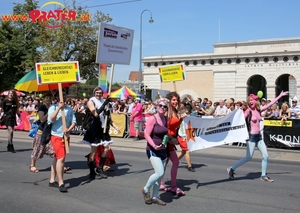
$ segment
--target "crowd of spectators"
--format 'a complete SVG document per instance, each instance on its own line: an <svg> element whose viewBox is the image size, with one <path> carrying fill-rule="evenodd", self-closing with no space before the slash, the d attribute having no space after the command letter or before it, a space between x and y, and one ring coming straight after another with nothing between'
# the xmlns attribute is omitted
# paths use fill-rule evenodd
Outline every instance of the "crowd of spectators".
<svg viewBox="0 0 300 213"><path fill-rule="evenodd" d="M238 108L245 110L247 107L247 103L244 101L236 101L232 98L221 100L217 102L212 101L207 98L196 98L194 101L191 97L187 96L181 100L180 107L180 111L184 112L187 108L192 110L192 115L199 117L204 116L224 116L229 113ZM300 108L296 97L292 99L291 104L287 102L281 103L280 108L278 103L274 104L261 114L262 117L276 119L280 119L284 121L288 119L293 119L297 118L300 119ZM111 110L111 113L124 114L130 116L132 111L132 108L134 104L134 98L129 98L125 99L117 99L110 103L109 106ZM20 107L20 111L34 112L38 110L39 107L42 102L41 98L27 95L29 96L20 96L19 99ZM84 97L85 98L71 98L66 101L66 104L72 108L75 112L84 113L87 106L88 98ZM146 98L141 101L143 108L143 114L156 114L156 103L150 99ZM262 106L271 102L262 97L261 102ZM56 103L57 101L54 97L51 103Z"/></svg>

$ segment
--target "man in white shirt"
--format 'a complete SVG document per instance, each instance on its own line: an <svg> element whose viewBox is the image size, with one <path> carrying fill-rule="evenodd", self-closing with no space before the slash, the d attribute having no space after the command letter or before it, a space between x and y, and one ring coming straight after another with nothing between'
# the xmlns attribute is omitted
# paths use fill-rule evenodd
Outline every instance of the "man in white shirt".
<svg viewBox="0 0 300 213"><path fill-rule="evenodd" d="M290 110L291 114L291 118L290 116L291 119L300 118L300 106L298 105L297 104L297 98L294 97L292 100L292 105L289 110Z"/></svg>
<svg viewBox="0 0 300 213"><path fill-rule="evenodd" d="M225 116L227 112L227 108L224 104L224 100L221 100L220 99L219 104L216 109L214 113L214 116L220 116L218 117L222 116Z"/></svg>

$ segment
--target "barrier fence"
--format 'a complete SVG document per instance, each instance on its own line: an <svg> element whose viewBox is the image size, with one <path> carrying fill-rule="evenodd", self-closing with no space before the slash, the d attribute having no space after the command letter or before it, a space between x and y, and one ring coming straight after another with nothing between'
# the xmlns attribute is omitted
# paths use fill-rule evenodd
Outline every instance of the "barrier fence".
<svg viewBox="0 0 300 213"><path fill-rule="evenodd" d="M265 118L263 124L264 122L264 141L268 147L281 148L300 148L300 119L292 119L285 122L281 122L281 120L269 119ZM110 127L109 134L113 137L122 137L126 138L131 137L135 137L134 122L130 121L130 117L126 115L122 114L113 114L112 112L111 117L113 122L117 125L120 130L120 134L112 127ZM21 119L17 118L17 126L15 126L15 130L25 131L29 131L32 123L38 119L37 112L21 112L20 115ZM76 120L77 124L70 134L76 134L83 135L84 131L81 126L84 115L83 113L75 113ZM140 124L139 128L140 132L140 137L144 137L145 124L148 119L151 115L145 114L143 116L143 120ZM0 126L0 129L5 129L7 126Z"/></svg>

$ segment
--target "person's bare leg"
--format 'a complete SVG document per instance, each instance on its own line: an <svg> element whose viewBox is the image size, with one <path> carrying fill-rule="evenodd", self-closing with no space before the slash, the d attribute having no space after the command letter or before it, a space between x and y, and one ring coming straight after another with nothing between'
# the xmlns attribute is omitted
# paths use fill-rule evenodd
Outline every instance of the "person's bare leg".
<svg viewBox="0 0 300 213"><path fill-rule="evenodd" d="M185 159L188 167L191 167L192 166L191 162L190 153L189 151L186 151Z"/></svg>
<svg viewBox="0 0 300 213"><path fill-rule="evenodd" d="M50 183L53 183L55 181L56 175L57 174L56 171L56 166L57 160L58 159L54 158L51 166L50 179Z"/></svg>
<svg viewBox="0 0 300 213"><path fill-rule="evenodd" d="M186 153L186 151L185 150L181 150L181 151L178 155L178 159L180 160Z"/></svg>
<svg viewBox="0 0 300 213"><path fill-rule="evenodd" d="M65 158L59 158L61 159L57 159L56 166L56 170L58 181L59 186L62 186L60 185L64 184L63 178L64 170L64 164Z"/></svg>

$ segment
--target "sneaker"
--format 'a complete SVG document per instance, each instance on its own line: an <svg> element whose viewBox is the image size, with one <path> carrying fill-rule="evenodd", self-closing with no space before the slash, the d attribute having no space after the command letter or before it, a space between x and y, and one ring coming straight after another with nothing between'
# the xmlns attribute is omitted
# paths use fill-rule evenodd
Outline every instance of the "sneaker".
<svg viewBox="0 0 300 213"><path fill-rule="evenodd" d="M163 206L167 205L166 204L165 202L157 198L158 199L151 199L151 200L153 204L157 204Z"/></svg>
<svg viewBox="0 0 300 213"><path fill-rule="evenodd" d="M53 183L49 182L49 187L56 187L54 188L58 187L58 182L56 181L52 182Z"/></svg>
<svg viewBox="0 0 300 213"><path fill-rule="evenodd" d="M67 189L64 184L63 184L59 186L59 191L65 193L63 192L67 192Z"/></svg>
<svg viewBox="0 0 300 213"><path fill-rule="evenodd" d="M188 166L188 171L193 172L195 172L195 170L191 165L189 168Z"/></svg>
<svg viewBox="0 0 300 213"><path fill-rule="evenodd" d="M150 192L146 193L143 187L142 187L141 191L145 202L147 204L152 204L152 200L150 196Z"/></svg>
<svg viewBox="0 0 300 213"><path fill-rule="evenodd" d="M265 177L260 177L260 180L263 181L269 182L273 182L275 181L267 176L263 176Z"/></svg>
<svg viewBox="0 0 300 213"><path fill-rule="evenodd" d="M228 176L229 174L229 179L233 180L234 178L235 173L234 172L231 168L227 168Z"/></svg>

